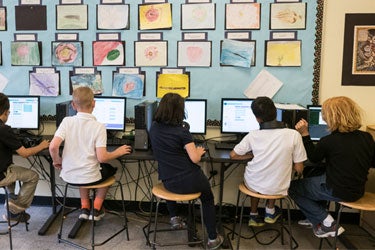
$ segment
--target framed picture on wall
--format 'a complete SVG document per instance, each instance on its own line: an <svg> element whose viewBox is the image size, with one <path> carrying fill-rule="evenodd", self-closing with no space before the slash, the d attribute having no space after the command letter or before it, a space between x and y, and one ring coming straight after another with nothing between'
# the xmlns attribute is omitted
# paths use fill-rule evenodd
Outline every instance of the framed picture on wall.
<svg viewBox="0 0 375 250"><path fill-rule="evenodd" d="M116 72L113 75L112 95L115 96L122 96L133 99L140 99L144 97L145 95L145 72L139 72L139 74L127 74Z"/></svg>
<svg viewBox="0 0 375 250"><path fill-rule="evenodd" d="M95 95L99 94L103 94L104 90L104 88L102 80L102 76L100 71L98 71L91 73L86 73L80 74L74 73L71 71L69 72L70 84L70 96L73 92L73 90L81 86L87 86L92 90Z"/></svg>
<svg viewBox="0 0 375 250"><path fill-rule="evenodd" d="M7 28L7 24L6 20L7 16L6 7L0 6L0 31L5 31Z"/></svg>
<svg viewBox="0 0 375 250"><path fill-rule="evenodd" d="M11 44L11 65L16 66L38 66L42 64L41 49L41 42L33 41L12 41Z"/></svg>
<svg viewBox="0 0 375 250"><path fill-rule="evenodd" d="M59 30L87 30L88 28L88 6L84 4L64 5L66 4L62 5L56 5L56 29Z"/></svg>
<svg viewBox="0 0 375 250"><path fill-rule="evenodd" d="M342 85L352 85L375 86L375 14L366 13L364 14L346 14L345 17L344 46L342 72Z"/></svg>
<svg viewBox="0 0 375 250"><path fill-rule="evenodd" d="M123 41L93 41L92 45L93 53L93 65L96 66L106 66L104 65L113 66L120 66L125 64L125 42Z"/></svg>
<svg viewBox="0 0 375 250"><path fill-rule="evenodd" d="M302 65L301 50L302 40L269 40L265 42L265 66L276 67L298 67Z"/></svg>
<svg viewBox="0 0 375 250"><path fill-rule="evenodd" d="M216 5L213 3L193 3L191 4L181 4L181 30L199 30L203 29L207 30L211 30L215 29L216 9Z"/></svg>
<svg viewBox="0 0 375 250"><path fill-rule="evenodd" d="M51 46L52 50L51 55L52 65L55 66L83 66L83 43L79 41L53 41Z"/></svg>
<svg viewBox="0 0 375 250"><path fill-rule="evenodd" d="M57 72L52 72L55 70L50 70L52 71L47 73L47 72L40 73L36 72L29 72L29 95L50 96L56 96L60 95L60 74L57 70Z"/></svg>
<svg viewBox="0 0 375 250"><path fill-rule="evenodd" d="M0 65L2 65L2 44L0 40Z"/></svg>
<svg viewBox="0 0 375 250"><path fill-rule="evenodd" d="M138 6L139 24L139 30L145 30L166 29L172 29L172 5L169 3L159 3L157 4L141 4Z"/></svg>
<svg viewBox="0 0 375 250"><path fill-rule="evenodd" d="M130 18L129 13L129 4L100 4L98 5L97 6L97 29L102 30L116 30L129 29L130 26L129 23Z"/></svg>
<svg viewBox="0 0 375 250"><path fill-rule="evenodd" d="M177 65L179 67L211 67L211 61L212 55L211 57L212 41L178 41Z"/></svg>
<svg viewBox="0 0 375 250"><path fill-rule="evenodd" d="M239 30L256 29L254 30L260 29L261 11L261 3L232 3L230 4L225 4L225 30Z"/></svg>
<svg viewBox="0 0 375 250"><path fill-rule="evenodd" d="M294 3L270 3L270 29L277 30L293 30L306 29L306 23L307 3L301 2Z"/></svg>
<svg viewBox="0 0 375 250"><path fill-rule="evenodd" d="M135 56L135 65L136 67L145 66L167 66L168 64L168 45L167 41L136 41L134 42Z"/></svg>
<svg viewBox="0 0 375 250"><path fill-rule="evenodd" d="M255 59L256 51L256 40L236 40L226 39L221 41L220 66L230 66L245 67L249 68L255 65L256 57Z"/></svg>

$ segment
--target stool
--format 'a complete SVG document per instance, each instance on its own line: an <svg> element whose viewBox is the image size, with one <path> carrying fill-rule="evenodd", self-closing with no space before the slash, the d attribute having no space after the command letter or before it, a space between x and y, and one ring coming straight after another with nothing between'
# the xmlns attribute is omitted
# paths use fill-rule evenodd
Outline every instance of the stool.
<svg viewBox="0 0 375 250"><path fill-rule="evenodd" d="M156 236L157 232L163 232L181 230L188 230L191 236L191 231L194 230L195 235L195 220L194 205L196 201L201 195L201 193L183 194L177 194L169 191L164 187L163 183L160 183L155 186L152 189L151 207L150 211L149 222L146 226L147 228L147 233L145 233L147 244L153 248L151 249L156 249L156 245L161 246L193 245L200 244L204 245L205 239L205 232L203 216L203 209L201 204L200 208L202 231L203 236L202 240L198 240L190 241L190 236L188 241L186 242L161 243L156 241ZM192 214L193 228L190 228L189 224L187 229L158 229L158 217L159 205L162 200L177 201L187 201L189 205L189 218ZM156 201L156 206L154 220L152 221L152 216L153 204L154 198ZM150 234L153 233L153 241L150 241ZM150 230L152 222L154 224L154 230Z"/></svg>
<svg viewBox="0 0 375 250"><path fill-rule="evenodd" d="M333 249L336 249L337 237L339 236L337 235L340 223L341 215L342 210L346 207L348 208L361 210L362 211L375 211L375 193L365 192L365 193L361 198L356 201L352 202L337 202L336 204L340 205L339 206L338 211L337 222L337 226L335 235L334 240ZM323 240L327 238L321 238L320 242L319 249L321 249L323 241Z"/></svg>
<svg viewBox="0 0 375 250"><path fill-rule="evenodd" d="M240 245L241 231L242 223L244 206L245 202L249 196L258 198L263 199L275 199L280 201L280 208L282 212L282 201L285 200L287 204L288 224L288 229L285 228L283 221L283 217L282 213L279 219L281 224L281 241L283 245L284 243L283 230L285 229L288 233L289 235L290 249L293 249L293 240L297 246L296 247L298 246L297 242L293 239L292 234L291 222L290 209L290 203L287 195L265 195L258 193L253 192L248 189L243 182L239 186L237 201L236 210L236 219L237 219L238 206L241 193L245 195L242 201L241 208L240 216L239 229L237 241L237 248L238 250ZM234 236L236 224L236 220L234 222L232 234L232 239L234 239Z"/></svg>
<svg viewBox="0 0 375 250"><path fill-rule="evenodd" d="M1 235L3 235L8 234L9 238L10 249L13 249L12 240L12 227L13 227L19 224L20 222L18 221L12 224L10 219L9 200L9 195L6 186L2 186L0 187L4 189L4 198L6 206L7 218L6 220L1 220L0 223L7 223L7 230L6 232L2 232ZM29 222L25 222L25 227L27 232L28 230L28 226Z"/></svg>
<svg viewBox="0 0 375 250"><path fill-rule="evenodd" d="M116 180L114 176L113 176L100 183L95 185L85 186L81 186L91 190L92 193L91 198L91 215L94 211L94 205L93 207L95 196L95 189L112 186L116 181L121 191L121 197L123 213L124 218L123 225L120 230L119 230L106 239L100 243L95 243L95 231L94 233L95 223L94 216L92 216L91 223L91 248L93 249L97 246L103 245L110 240L119 234L123 231L126 230L127 239L129 242L129 238L127 222L125 207L124 196L122 186L120 182ZM58 235L58 243L63 242L75 247L83 249L87 249L86 248L71 241L66 239L62 239L62 234L64 218L64 212L66 201L68 187L73 184L66 183L62 209L60 231Z"/></svg>

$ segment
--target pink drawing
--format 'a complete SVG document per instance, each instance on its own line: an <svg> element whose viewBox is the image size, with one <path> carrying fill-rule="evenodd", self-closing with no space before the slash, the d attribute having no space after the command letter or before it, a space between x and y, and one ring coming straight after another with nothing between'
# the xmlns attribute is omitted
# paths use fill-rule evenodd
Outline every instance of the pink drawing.
<svg viewBox="0 0 375 250"><path fill-rule="evenodd" d="M21 45L23 46L19 46L17 49L17 55L20 57L24 57L28 56L30 52L29 51L29 47L26 45Z"/></svg>
<svg viewBox="0 0 375 250"><path fill-rule="evenodd" d="M67 43L61 43L56 47L55 52L56 57L59 61L61 63L70 63L74 61L76 59L77 55L77 48L73 45L75 44Z"/></svg>
<svg viewBox="0 0 375 250"><path fill-rule="evenodd" d="M150 46L146 48L144 52L145 57L151 61L151 60L155 59L158 55L158 48L155 46Z"/></svg>
<svg viewBox="0 0 375 250"><path fill-rule="evenodd" d="M154 8L154 6L151 6L149 10L145 13L145 18L150 22L154 22L158 19L160 14L158 9Z"/></svg>
<svg viewBox="0 0 375 250"><path fill-rule="evenodd" d="M94 65L102 65L103 61L106 59L109 54L110 53L120 46L122 46L122 45L121 41L96 41L93 46L94 56Z"/></svg>
<svg viewBox="0 0 375 250"><path fill-rule="evenodd" d="M197 62L202 59L203 49L200 47L192 46L188 46L186 51L187 57L190 62Z"/></svg>
<svg viewBox="0 0 375 250"><path fill-rule="evenodd" d="M132 82L126 82L123 86L123 91L124 93L128 93L134 90L136 86L135 82L131 81Z"/></svg>

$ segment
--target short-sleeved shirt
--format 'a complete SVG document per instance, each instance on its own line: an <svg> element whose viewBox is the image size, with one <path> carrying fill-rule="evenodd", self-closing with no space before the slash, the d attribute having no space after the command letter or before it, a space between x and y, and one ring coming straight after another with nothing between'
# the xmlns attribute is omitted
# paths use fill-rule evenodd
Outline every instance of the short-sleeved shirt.
<svg viewBox="0 0 375 250"><path fill-rule="evenodd" d="M252 151L254 158L250 161L248 163L245 170L244 179L246 186L255 191L264 194L279 194L286 195L290 184L293 163L302 162L307 159L306 152L304 148L301 135L295 130L284 128L278 129L267 129L251 131L246 135L240 143L235 146L234 152L239 155L243 155L250 151Z"/></svg>
<svg viewBox="0 0 375 250"><path fill-rule="evenodd" d="M65 117L54 135L57 136L64 140L64 147L62 155L62 169L60 175L63 180L69 183L78 184L92 183L101 179L100 168L100 164L97 159L96 152L96 147L106 147L106 141L107 139L105 126L97 121L93 114L78 112L77 115L70 117Z"/></svg>
<svg viewBox="0 0 375 250"><path fill-rule="evenodd" d="M193 142L193 138L188 129L181 126L172 126L161 123L154 122L151 127L150 132L150 137L153 153L155 158L158 162L158 171L159 179L163 181L195 171L201 168L192 162L184 148L186 144Z"/></svg>
<svg viewBox="0 0 375 250"><path fill-rule="evenodd" d="M23 146L21 142L14 133L10 126L6 125L1 119L0 121L0 179L1 181L4 177L5 179L4 173L7 169L9 165L13 164L13 152Z"/></svg>

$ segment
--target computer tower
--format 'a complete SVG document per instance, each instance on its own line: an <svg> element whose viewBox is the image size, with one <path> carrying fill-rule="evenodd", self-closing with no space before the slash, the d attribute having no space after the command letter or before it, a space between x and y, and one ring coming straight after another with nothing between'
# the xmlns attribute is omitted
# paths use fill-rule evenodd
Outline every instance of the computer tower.
<svg viewBox="0 0 375 250"><path fill-rule="evenodd" d="M72 116L76 115L77 111L73 109L73 107L70 100L65 102L57 103L56 106L56 128L58 128L58 127L64 118L68 116Z"/></svg>
<svg viewBox="0 0 375 250"><path fill-rule="evenodd" d="M134 149L139 150L148 150L150 146L150 142L149 138L148 133L151 127L153 119L153 117L157 107L157 103L156 101L150 102L152 101L145 101L141 103L134 106L135 122L135 130L134 145Z"/></svg>

